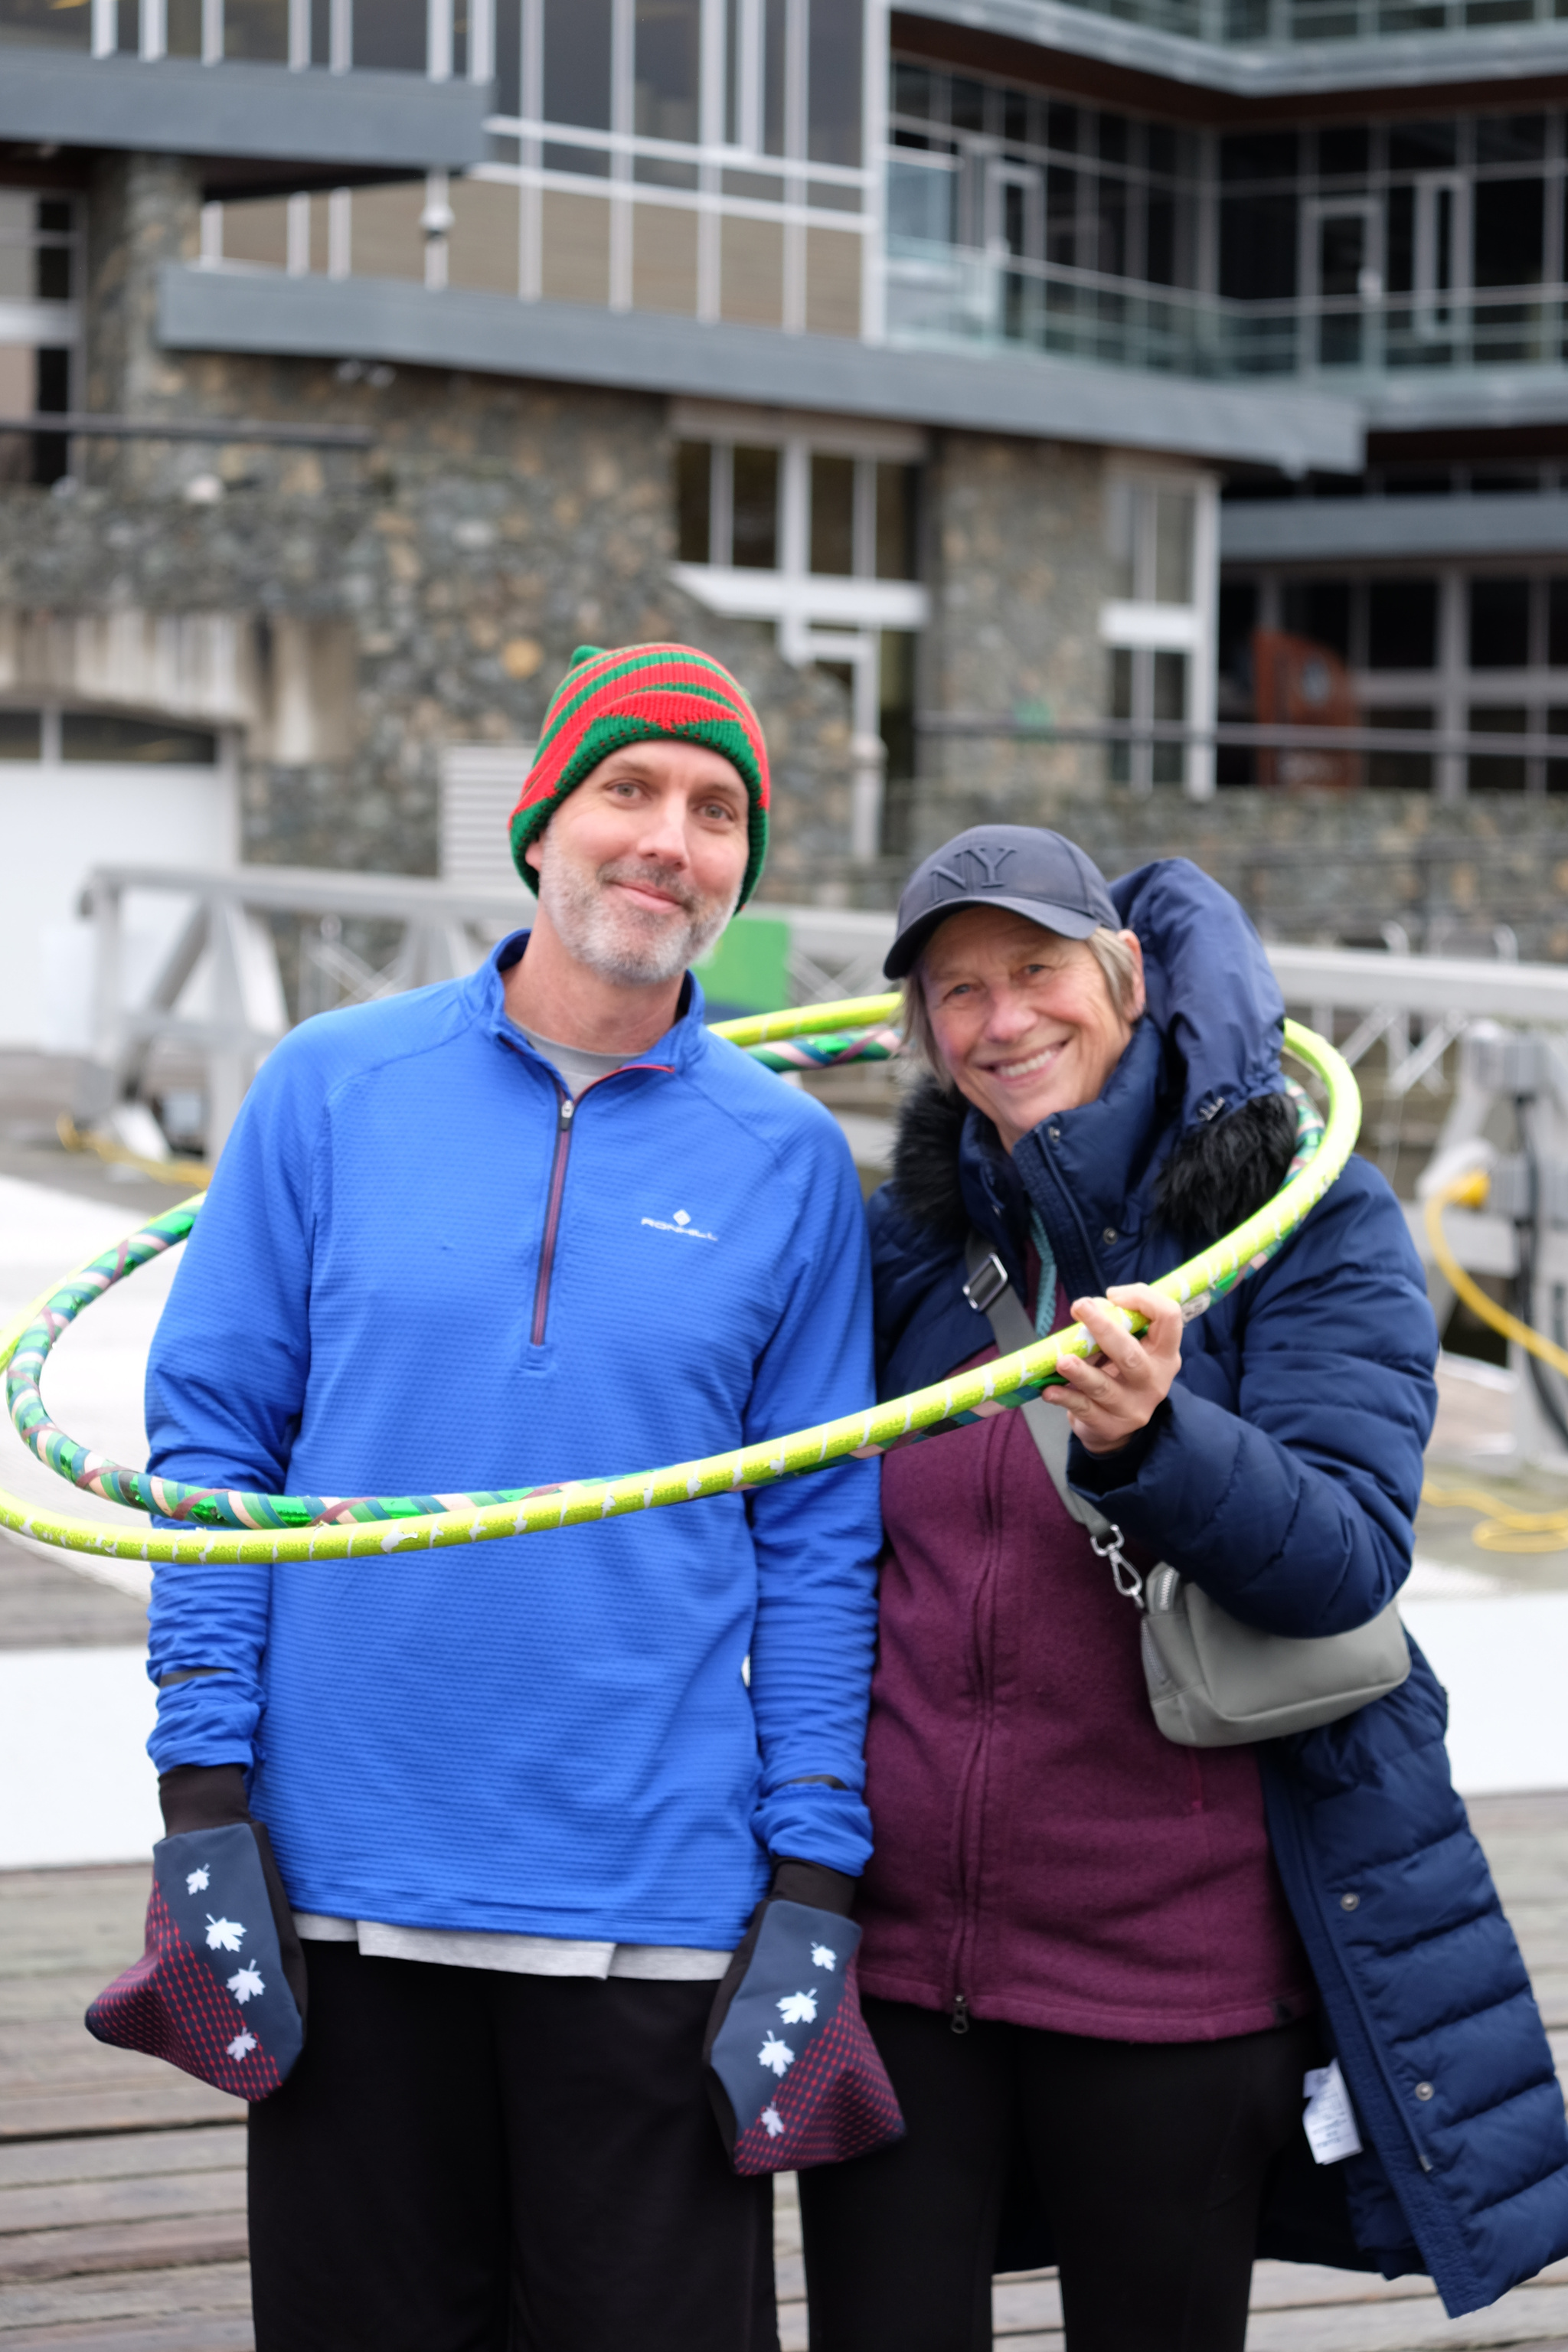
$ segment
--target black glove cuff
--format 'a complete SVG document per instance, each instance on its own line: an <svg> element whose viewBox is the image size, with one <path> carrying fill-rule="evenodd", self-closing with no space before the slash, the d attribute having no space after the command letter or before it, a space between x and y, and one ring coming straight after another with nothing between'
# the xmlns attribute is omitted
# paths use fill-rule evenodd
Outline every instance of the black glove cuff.
<svg viewBox="0 0 1568 2352"><path fill-rule="evenodd" d="M846 1917L851 1913L858 1885L856 1878L823 1865L789 1858L775 1858L769 1895Z"/></svg>
<svg viewBox="0 0 1568 2352"><path fill-rule="evenodd" d="M216 1765L190 1765L173 1768L159 1777L159 1794L166 1835L174 1835L247 1822L249 1818L243 1767L237 1763Z"/></svg>

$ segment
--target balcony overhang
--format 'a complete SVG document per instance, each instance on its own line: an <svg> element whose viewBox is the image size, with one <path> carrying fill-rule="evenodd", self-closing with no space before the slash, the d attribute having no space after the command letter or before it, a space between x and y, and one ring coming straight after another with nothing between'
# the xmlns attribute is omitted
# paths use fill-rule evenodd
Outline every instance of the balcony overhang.
<svg viewBox="0 0 1568 2352"><path fill-rule="evenodd" d="M447 289L437 293L394 279L301 278L169 266L160 278L159 336L169 348L391 362L657 394L699 396L977 432L1079 442L1276 467L1293 476L1308 470L1358 472L1363 461L1362 407L1338 394L1222 384L1051 361L936 352L666 316Z"/></svg>
<svg viewBox="0 0 1568 2352"><path fill-rule="evenodd" d="M1360 499L1247 500L1221 508L1220 552L1222 562L1257 563L1432 560L1456 557L1563 555L1568 552L1568 495L1402 497Z"/></svg>
<svg viewBox="0 0 1568 2352"><path fill-rule="evenodd" d="M1368 429L1384 433L1472 427L1493 428L1561 424L1568 414L1568 367L1537 367L1447 372L1436 369L1415 371L1347 386L1363 405Z"/></svg>
<svg viewBox="0 0 1568 2352"><path fill-rule="evenodd" d="M1417 90L1470 84L1545 79L1568 74L1568 21L1484 27L1457 35L1419 34L1281 45L1211 43L1130 22L1061 0L920 0L920 5L898 13L984 33L1129 73L1248 100L1304 99L1340 92Z"/></svg>
<svg viewBox="0 0 1568 2352"><path fill-rule="evenodd" d="M0 81L0 141L305 165L330 164L363 171L464 169L484 158L484 121L493 103L489 85L434 81L412 73L356 71L342 74L237 61L208 66L184 59L95 58L6 47Z"/></svg>

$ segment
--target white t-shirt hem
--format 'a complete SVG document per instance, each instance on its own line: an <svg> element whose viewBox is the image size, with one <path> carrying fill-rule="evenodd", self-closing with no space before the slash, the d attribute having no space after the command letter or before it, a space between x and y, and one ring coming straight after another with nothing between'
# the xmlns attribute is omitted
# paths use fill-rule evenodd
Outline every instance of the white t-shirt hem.
<svg viewBox="0 0 1568 2352"><path fill-rule="evenodd" d="M653 1981L718 1981L728 1968L731 1953L701 1948L517 1935L501 1932L426 1929L296 1912L293 1924L302 1941L356 1943L363 1955L557 1978L620 1979Z"/></svg>

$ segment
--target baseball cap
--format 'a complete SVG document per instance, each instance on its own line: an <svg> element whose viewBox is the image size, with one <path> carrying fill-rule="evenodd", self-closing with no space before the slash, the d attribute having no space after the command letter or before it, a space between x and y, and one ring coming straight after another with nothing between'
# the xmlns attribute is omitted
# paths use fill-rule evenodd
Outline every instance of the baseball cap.
<svg viewBox="0 0 1568 2352"><path fill-rule="evenodd" d="M972 827L922 862L903 891L898 909L896 935L882 969L889 980L907 976L933 931L949 916L967 907L994 906L1019 914L1064 937L1082 940L1101 926L1119 931L1123 926L1100 870L1080 848L1055 832L1028 826L994 824Z"/></svg>

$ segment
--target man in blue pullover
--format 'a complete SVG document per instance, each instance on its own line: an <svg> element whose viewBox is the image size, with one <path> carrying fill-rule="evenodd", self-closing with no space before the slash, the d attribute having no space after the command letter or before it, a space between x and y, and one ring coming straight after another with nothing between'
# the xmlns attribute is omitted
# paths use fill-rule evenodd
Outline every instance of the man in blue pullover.
<svg viewBox="0 0 1568 2352"><path fill-rule="evenodd" d="M161 1788L170 1833L251 1816L267 1825L308 1961L309 2033L294 2074L250 2115L250 2219L258 2352L761 2352L773 2344L769 2183L734 2176L707 2105L699 2062L715 1983L766 1887L840 1910L870 1848L860 1759L873 1633L879 1486L873 1465L536 1538L333 1563L159 1568L150 1619ZM756 716L729 673L688 647L579 655L552 705L511 838L540 910L469 978L306 1023L269 1057L232 1134L154 1342L146 1396L155 1473L195 1485L324 1494L474 1491L616 1472L720 1451L859 1408L872 1396L868 1282L858 1182L829 1115L707 1031L689 963L703 955L756 879L766 834L767 768Z"/></svg>

